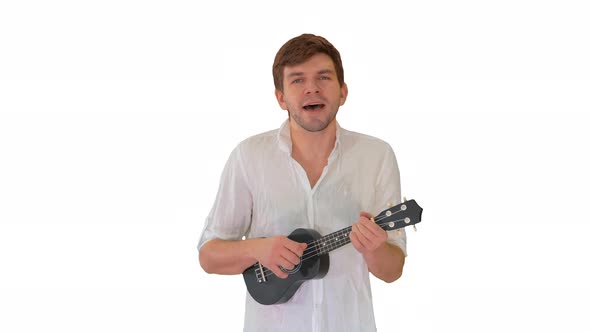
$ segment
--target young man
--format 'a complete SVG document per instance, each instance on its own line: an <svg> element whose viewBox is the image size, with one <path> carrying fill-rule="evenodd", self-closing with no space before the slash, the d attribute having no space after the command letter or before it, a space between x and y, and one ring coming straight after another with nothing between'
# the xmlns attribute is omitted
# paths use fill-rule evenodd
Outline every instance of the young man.
<svg viewBox="0 0 590 332"><path fill-rule="evenodd" d="M324 235L353 225L350 235L352 246L345 246L331 252L329 270L323 278L306 281L285 304L261 305L247 294L244 331L376 331L368 272L386 282L393 282L401 276L405 258L405 232L386 232L371 220L370 212L377 213L391 204L400 204L400 187L398 166L392 149L387 143L377 138L345 130L338 125L336 117L339 107L345 103L348 93L339 51L323 37L304 34L288 41L277 53L273 67L275 94L280 107L288 112L289 116L279 129L250 137L239 144L231 154L223 172L217 197L199 241L199 260L206 273L239 274L257 262L282 279L288 276L284 269L290 270L297 266L307 245L290 240L286 236L299 227L313 229Z"/></svg>

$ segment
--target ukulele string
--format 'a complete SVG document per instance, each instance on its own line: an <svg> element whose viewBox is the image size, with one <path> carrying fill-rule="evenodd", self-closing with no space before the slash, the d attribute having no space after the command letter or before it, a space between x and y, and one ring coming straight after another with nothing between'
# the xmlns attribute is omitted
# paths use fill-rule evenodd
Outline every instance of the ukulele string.
<svg viewBox="0 0 590 332"><path fill-rule="evenodd" d="M337 238L331 238L326 241L324 241L321 239L311 241L305 251L313 249L313 248L317 245L321 243L325 243L328 241L332 241L334 240L339 241L339 239ZM333 234L338 233L344 233L348 235L349 231L352 227L353 226L350 226L342 230L332 233ZM384 219L388 218L390 217L384 216L382 217L376 217L375 222L379 222ZM400 211L395 212L391 215L393 215L397 213L402 211L400 210ZM398 222L402 220L396 220L393 222ZM379 226L383 228L383 225L379 225ZM326 235L328 236L332 234Z"/></svg>
<svg viewBox="0 0 590 332"><path fill-rule="evenodd" d="M312 247L305 250L300 262L300 263L310 258L321 255L322 254L321 249L323 248L319 248L315 250L310 250L314 248ZM265 266L263 266L263 271L266 277L270 276L275 274L273 273L271 269ZM326 241L324 246L329 246L341 240L332 239L328 239L330 240ZM259 272L260 268L259 268L255 270L256 272L257 277L259 276ZM401 218L400 220L395 220L397 221L395 222L403 220ZM382 225L380 225L381 228L385 227ZM308 252L307 255L305 252Z"/></svg>
<svg viewBox="0 0 590 332"><path fill-rule="evenodd" d="M321 254L321 248L314 250L318 244L322 243L322 247L333 245L335 242L342 241L338 238L332 238L325 240L320 239L316 240L310 242L308 248L305 249L302 258L301 256L301 261L308 259L306 258L311 258ZM384 219L390 217L384 216L380 217L376 217L375 222L378 222ZM343 232L349 234L349 232L344 232L345 230L349 230L353 227L351 226L334 233ZM393 221L393 222L397 222L402 221L402 219ZM265 273L271 269L266 268ZM400 210L392 214L395 214L402 211ZM383 228L384 228L384 225L378 225Z"/></svg>
<svg viewBox="0 0 590 332"><path fill-rule="evenodd" d="M316 247L321 243L322 247L330 246L342 240L338 237L335 238L331 238L324 241L320 239L316 240L310 242L308 248L305 249L302 257L301 258L301 263L307 259L312 258L321 254L321 249ZM270 269L263 265L263 272L267 277L274 274ZM382 217L378 217L374 220L377 222L390 217L384 216ZM338 232L340 232L353 228L350 226L342 230ZM379 226L384 229L386 225L381 223ZM255 269L257 277L259 272L257 272L261 269ZM392 222L399 222L404 219L399 219ZM400 210L393 213L394 214L402 211ZM350 232L344 232L348 235Z"/></svg>

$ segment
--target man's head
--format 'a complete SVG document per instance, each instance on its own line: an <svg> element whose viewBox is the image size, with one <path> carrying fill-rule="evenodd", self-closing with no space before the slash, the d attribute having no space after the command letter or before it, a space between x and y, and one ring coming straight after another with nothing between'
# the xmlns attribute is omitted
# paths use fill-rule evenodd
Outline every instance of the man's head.
<svg viewBox="0 0 590 332"><path fill-rule="evenodd" d="M338 50L328 41L325 38L311 34L303 34L290 40L283 45L276 54L273 66L273 75L275 88L282 93L284 86L284 68L287 66L292 66L300 64L306 61L313 56L319 53L323 53L329 56L332 60L340 86L344 86L344 73L341 59Z"/></svg>
<svg viewBox="0 0 590 332"><path fill-rule="evenodd" d="M277 53L273 67L273 74L275 81L275 94L281 108L288 111L290 119L294 120L290 125L299 127L309 132L320 132L327 128L335 129L335 118L339 108L346 100L348 92L347 86L344 82L342 65L339 53L327 40L321 37L309 34L305 34L288 41Z"/></svg>

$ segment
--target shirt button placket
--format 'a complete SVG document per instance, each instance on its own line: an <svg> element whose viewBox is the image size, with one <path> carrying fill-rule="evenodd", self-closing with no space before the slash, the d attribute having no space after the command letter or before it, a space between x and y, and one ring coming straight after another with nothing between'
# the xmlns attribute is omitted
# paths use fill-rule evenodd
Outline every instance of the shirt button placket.
<svg viewBox="0 0 590 332"><path fill-rule="evenodd" d="M321 309L323 300L323 279L313 280L312 285L313 302L312 323L312 331L321 331L322 321L324 315L323 314ZM316 191L314 190L308 192L308 198L307 211L309 223L311 228L318 230L318 228L316 225L316 218L314 197L313 197Z"/></svg>

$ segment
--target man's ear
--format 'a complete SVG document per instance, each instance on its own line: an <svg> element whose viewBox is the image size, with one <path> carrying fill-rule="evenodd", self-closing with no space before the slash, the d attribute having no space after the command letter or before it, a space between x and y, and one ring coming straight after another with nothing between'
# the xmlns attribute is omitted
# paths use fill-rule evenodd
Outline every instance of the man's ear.
<svg viewBox="0 0 590 332"><path fill-rule="evenodd" d="M278 102L280 106L283 110L288 110L286 102L284 100L284 93L281 91L277 89L275 89L275 95Z"/></svg>
<svg viewBox="0 0 590 332"><path fill-rule="evenodd" d="M341 88L340 105L340 106L344 105L345 102L347 98L348 92L348 88L345 82Z"/></svg>

